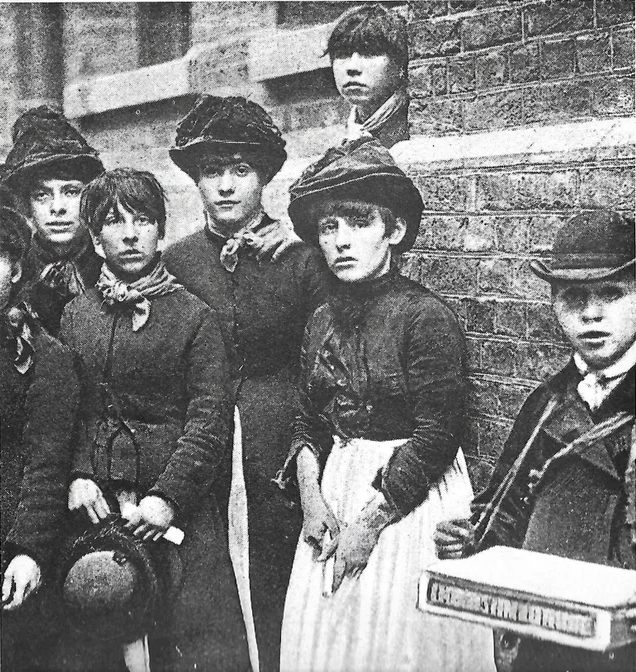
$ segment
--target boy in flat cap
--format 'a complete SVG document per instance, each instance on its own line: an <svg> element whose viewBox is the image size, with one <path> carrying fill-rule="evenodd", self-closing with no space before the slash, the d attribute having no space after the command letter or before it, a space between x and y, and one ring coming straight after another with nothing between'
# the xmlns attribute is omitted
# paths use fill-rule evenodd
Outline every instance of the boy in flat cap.
<svg viewBox="0 0 636 672"><path fill-rule="evenodd" d="M4 164L4 183L20 197L23 212L31 221L35 229L33 243L24 264L24 277L29 285L30 303L45 327L53 336L58 333L61 316L65 306L70 300L96 284L103 260L94 252L88 232L81 222L79 213L80 193L83 186L103 171L103 166L96 150L89 146L84 137L59 113L44 105L27 111L18 118L13 129L13 145Z"/></svg>
<svg viewBox="0 0 636 672"><path fill-rule="evenodd" d="M240 97L202 96L178 126L175 146L169 151L173 161L196 182L204 206L205 228L174 244L163 256L168 268L186 288L216 310L229 357L231 377L236 398L235 431L229 532L231 547L249 633L251 623L249 585L261 671L278 669L280 632L285 596L296 544L302 524L299 508L292 508L273 481L290 440L289 427L297 409L297 381L301 341L307 318L322 298L326 269L318 251L301 241L285 250L276 261L259 261L260 233L273 221L264 213L261 201L263 189L286 160L285 142L269 115L259 105ZM248 520L249 524L249 571L246 564ZM253 636L251 650L254 668L257 663Z"/></svg>
<svg viewBox="0 0 636 672"><path fill-rule="evenodd" d="M634 274L634 224L615 212L597 211L574 216L558 233L554 244L552 263L532 261L532 271L551 285L553 311L574 352L565 368L535 390L523 406L497 464L489 486L475 501L477 513L471 521L452 521L439 525L436 540L441 557L459 557L472 547L500 544L596 563L636 570L636 441L634 425L636 353L636 282ZM636 645L625 646L607 653L596 653L530 639L521 639L512 669L516 672L614 671L633 670L636 663ZM510 488L495 495L505 477L512 477ZM528 452L522 460L516 460L527 447Z"/></svg>

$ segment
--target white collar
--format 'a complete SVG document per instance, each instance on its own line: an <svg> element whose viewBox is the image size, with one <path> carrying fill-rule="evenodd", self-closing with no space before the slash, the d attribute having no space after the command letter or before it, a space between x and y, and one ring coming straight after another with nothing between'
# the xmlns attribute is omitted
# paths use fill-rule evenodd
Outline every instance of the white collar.
<svg viewBox="0 0 636 672"><path fill-rule="evenodd" d="M581 357L577 351L573 356L574 362L580 373L584 376L591 373L595 374L596 378L609 380L618 378L625 375L628 371L636 365L636 343L635 341L619 360L605 368L596 370L591 368Z"/></svg>

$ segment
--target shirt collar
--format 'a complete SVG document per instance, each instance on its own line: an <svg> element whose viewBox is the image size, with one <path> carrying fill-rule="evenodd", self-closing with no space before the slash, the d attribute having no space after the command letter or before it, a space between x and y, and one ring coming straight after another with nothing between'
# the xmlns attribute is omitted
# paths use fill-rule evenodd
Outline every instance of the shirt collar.
<svg viewBox="0 0 636 672"><path fill-rule="evenodd" d="M575 364L582 377L593 372L599 379L603 379L611 380L623 376L632 368L636 365L636 343L635 341L619 360L604 369L595 370L591 369L585 361L581 357L578 352L574 352L573 359Z"/></svg>

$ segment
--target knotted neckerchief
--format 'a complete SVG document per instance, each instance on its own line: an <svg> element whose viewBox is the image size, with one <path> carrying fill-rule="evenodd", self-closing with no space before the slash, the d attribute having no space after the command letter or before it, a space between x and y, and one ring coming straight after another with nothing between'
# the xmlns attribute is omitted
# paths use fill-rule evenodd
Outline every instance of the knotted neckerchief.
<svg viewBox="0 0 636 672"><path fill-rule="evenodd" d="M167 270L163 262L159 260L150 273L129 284L119 280L105 263L102 267L101 274L95 288L102 294L105 305L112 306L119 304L132 307L132 328L135 333L144 326L149 318L151 305L150 299L166 295L183 288Z"/></svg>
<svg viewBox="0 0 636 672"><path fill-rule="evenodd" d="M2 331L11 348L14 348L15 354L13 365L18 372L23 375L27 373L32 366L34 357L33 334L29 321L36 319L29 305L22 302L9 309L3 317Z"/></svg>
<svg viewBox="0 0 636 672"><path fill-rule="evenodd" d="M358 122L359 110L357 106L353 106L346 125L346 136L345 141L355 140L361 137L373 137L372 132L382 126L395 114L404 109L408 104L409 98L406 86L403 86L398 89L371 115L362 123Z"/></svg>
<svg viewBox="0 0 636 672"><path fill-rule="evenodd" d="M211 233L225 241L220 253L220 261L222 265L228 272L233 273L236 269L238 262L238 256L239 250L243 247L258 247L259 237L255 234L255 230L263 218L264 212L261 209L250 222L233 235L229 237L214 226L213 222L206 212L206 225Z"/></svg>
<svg viewBox="0 0 636 672"><path fill-rule="evenodd" d="M89 249L90 243L88 237L82 237L80 243L74 247L61 259L45 247L35 237L32 248L36 257L44 266L38 277L38 282L47 287L56 290L63 295L74 297L84 293L86 288L76 261Z"/></svg>

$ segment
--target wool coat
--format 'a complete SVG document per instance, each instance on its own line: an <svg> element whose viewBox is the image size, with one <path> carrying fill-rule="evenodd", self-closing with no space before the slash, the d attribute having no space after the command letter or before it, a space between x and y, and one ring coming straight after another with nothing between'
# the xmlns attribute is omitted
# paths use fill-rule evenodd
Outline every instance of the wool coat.
<svg viewBox="0 0 636 672"><path fill-rule="evenodd" d="M285 597L296 544L302 524L300 507L293 507L273 481L289 447L291 422L298 409L297 382L302 335L308 316L322 300L328 271L319 252L303 243L291 247L275 262L258 262L248 248L240 248L237 268L231 274L220 262L220 252L225 242L205 228L178 242L165 252L164 259L167 267L187 289L214 308L218 315L230 365L232 383L241 418L243 441L243 460L248 512L251 599L262 671L278 669L280 632ZM229 490L229 462L223 488ZM264 225L272 221L265 217Z"/></svg>
<svg viewBox="0 0 636 672"><path fill-rule="evenodd" d="M202 669L244 670L249 666L244 628L229 557L226 530L218 510L213 484L228 443L231 407L231 397L225 352L215 314L201 301L184 289L152 299L149 320L139 331L133 331L130 309L117 304L112 307L106 305L95 287L68 304L62 320L61 337L78 356L81 388L79 427L74 447L73 476L94 479L109 498L120 485L136 491L140 497L155 494L173 503L176 513L173 524L186 534L178 550L183 566L183 579L164 632L153 633L150 638L165 644L152 668L169 670ZM81 669L81 658L67 664L70 669Z"/></svg>
<svg viewBox="0 0 636 672"><path fill-rule="evenodd" d="M503 544L580 560L636 570L636 551L626 519L627 490L625 479L633 422L604 439L596 441L583 452L554 462L532 491L530 470L537 470L560 449L595 425L622 411L633 416L635 405L635 369L631 369L625 378L593 414L577 394L576 387L582 378L572 360L563 370L532 393L522 408L499 460L489 486L475 501L477 508L489 501L521 451L550 400L557 398L557 406L539 433L527 458L504 502L487 540L488 544ZM597 654L531 640L522 640L514 671L532 672L576 670L598 672L632 669L636 661L636 646L624 647L609 654Z"/></svg>
<svg viewBox="0 0 636 672"><path fill-rule="evenodd" d="M66 519L66 497L71 461L70 442L75 420L79 390L70 352L56 340L41 330L33 339L33 364L25 374L18 372L12 363L15 357L15 341L2 335L0 342L0 509L2 573L15 555L26 554L36 560L42 571L43 587L14 612L2 612L2 662L9 669L33 669L36 660L44 654L48 638L54 635L53 623L42 618L42 606L49 601L53 559Z"/></svg>

